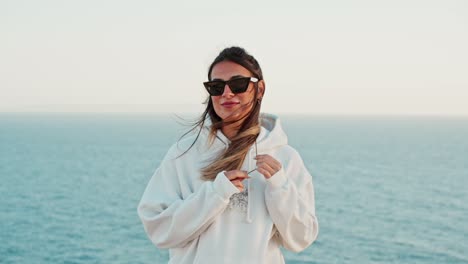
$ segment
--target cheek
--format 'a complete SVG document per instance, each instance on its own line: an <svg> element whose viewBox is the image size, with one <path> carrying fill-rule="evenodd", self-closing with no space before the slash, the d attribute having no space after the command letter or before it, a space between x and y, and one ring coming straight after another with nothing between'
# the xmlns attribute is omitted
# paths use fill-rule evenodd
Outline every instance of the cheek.
<svg viewBox="0 0 468 264"><path fill-rule="evenodd" d="M219 97L211 97L212 102L214 107L219 107L220 103Z"/></svg>
<svg viewBox="0 0 468 264"><path fill-rule="evenodd" d="M250 101L250 97L252 97L246 93L244 94L243 94L239 96L239 100L244 104Z"/></svg>
<svg viewBox="0 0 468 264"><path fill-rule="evenodd" d="M252 101L254 97L254 93L252 92L250 93L246 93L239 95L239 100L244 104L248 103Z"/></svg>
<svg viewBox="0 0 468 264"><path fill-rule="evenodd" d="M220 115L221 108L220 103L220 101L218 97L211 97L212 102L214 110L215 110L216 114Z"/></svg>

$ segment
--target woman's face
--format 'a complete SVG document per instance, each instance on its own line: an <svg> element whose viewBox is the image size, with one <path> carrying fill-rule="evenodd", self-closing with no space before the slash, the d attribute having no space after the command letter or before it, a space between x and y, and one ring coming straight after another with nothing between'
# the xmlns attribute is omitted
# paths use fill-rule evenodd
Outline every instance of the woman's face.
<svg viewBox="0 0 468 264"><path fill-rule="evenodd" d="M234 94L226 83L222 96L211 96L212 101L215 112L222 120L227 121L239 119L240 117L245 116L253 107L252 101L254 100L255 92L255 86L253 82L250 82L247 90L243 93ZM213 68L211 74L211 80L222 80L226 81L241 77L251 77L253 76L249 70L240 65L230 61L223 61L216 64ZM256 98L260 98L263 94L263 81L259 81L259 92Z"/></svg>

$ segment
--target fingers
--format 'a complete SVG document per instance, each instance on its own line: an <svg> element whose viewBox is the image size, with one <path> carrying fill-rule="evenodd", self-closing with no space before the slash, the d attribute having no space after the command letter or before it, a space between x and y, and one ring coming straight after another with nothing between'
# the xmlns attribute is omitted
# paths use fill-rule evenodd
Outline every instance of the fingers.
<svg viewBox="0 0 468 264"><path fill-rule="evenodd" d="M272 176L278 170L273 169L269 164L262 162L264 163L257 163L257 171L258 171L262 174L266 176L269 175L269 177L268 178Z"/></svg>
<svg viewBox="0 0 468 264"><path fill-rule="evenodd" d="M225 174L228 179L232 181L233 180L238 179L242 180L246 178L250 178L246 171L238 170L233 170L229 171L226 171Z"/></svg>
<svg viewBox="0 0 468 264"><path fill-rule="evenodd" d="M240 192L242 192L244 188L243 184L241 180L232 180L231 182L235 187L239 189Z"/></svg>
<svg viewBox="0 0 468 264"><path fill-rule="evenodd" d="M282 167L281 163L272 157L272 156L266 154L264 155L257 155L255 159L257 160L257 171L262 174L267 178L269 178L279 171Z"/></svg>
<svg viewBox="0 0 468 264"><path fill-rule="evenodd" d="M280 170L282 166L280 162L275 159L271 156L267 154L263 154L265 155L258 155L254 158L257 160L257 164L262 163L268 164L268 166L275 170Z"/></svg>
<svg viewBox="0 0 468 264"><path fill-rule="evenodd" d="M272 163L269 163L265 161L257 161L257 168L263 168L267 170L267 171L274 172L279 171L281 169L281 165L276 164Z"/></svg>
<svg viewBox="0 0 468 264"><path fill-rule="evenodd" d="M260 174L264 175L264 177L268 179L268 178L272 177L272 172L269 171L263 168L258 168L257 170Z"/></svg>
<svg viewBox="0 0 468 264"><path fill-rule="evenodd" d="M256 161L256 170L266 178L268 179L277 173L282 168L282 164L277 160L270 155L266 154L262 155L258 155L255 157ZM242 180L250 178L246 171L238 170L225 171L226 177L231 181L233 185L237 187L241 191L243 191L243 187Z"/></svg>
<svg viewBox="0 0 468 264"><path fill-rule="evenodd" d="M226 176L236 188L238 188L241 193L244 189L244 187L242 182L245 178L246 179L250 178L246 171L236 170L232 170L230 171L226 171L225 174Z"/></svg>

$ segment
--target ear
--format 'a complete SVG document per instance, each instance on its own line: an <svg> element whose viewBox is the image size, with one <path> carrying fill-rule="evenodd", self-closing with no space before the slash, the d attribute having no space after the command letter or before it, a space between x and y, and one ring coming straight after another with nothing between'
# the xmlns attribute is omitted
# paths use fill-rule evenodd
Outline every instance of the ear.
<svg viewBox="0 0 468 264"><path fill-rule="evenodd" d="M265 88L266 88L265 82L264 80L260 80L258 83L258 88L257 99L261 100L263 97L265 92Z"/></svg>

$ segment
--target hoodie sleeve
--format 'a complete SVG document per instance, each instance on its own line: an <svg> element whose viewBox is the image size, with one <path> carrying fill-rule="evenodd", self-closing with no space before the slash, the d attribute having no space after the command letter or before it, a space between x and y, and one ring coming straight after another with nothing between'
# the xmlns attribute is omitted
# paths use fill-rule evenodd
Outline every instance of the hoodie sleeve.
<svg viewBox="0 0 468 264"><path fill-rule="evenodd" d="M239 190L220 172L214 181L209 181L205 182L194 192L183 199L180 178L173 159L165 158L159 167L152 176L146 188L138 206L138 214L143 224L145 231L152 242L159 248L167 248L184 247L187 243L196 238L209 227L219 214L223 212L229 201L230 196Z"/></svg>
<svg viewBox="0 0 468 264"><path fill-rule="evenodd" d="M265 199L268 210L279 234L282 244L285 248L294 252L298 252L303 250L309 246L317 237L318 233L318 222L315 213L315 205L314 190L311 176L305 167L301 158L295 150L287 156L289 156L287 164L283 164L283 168L267 180L267 185L265 191Z"/></svg>

